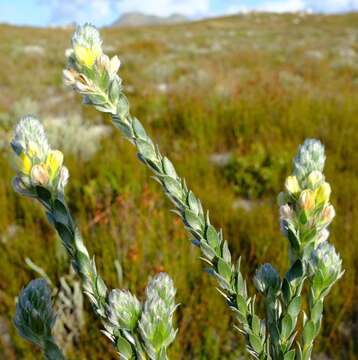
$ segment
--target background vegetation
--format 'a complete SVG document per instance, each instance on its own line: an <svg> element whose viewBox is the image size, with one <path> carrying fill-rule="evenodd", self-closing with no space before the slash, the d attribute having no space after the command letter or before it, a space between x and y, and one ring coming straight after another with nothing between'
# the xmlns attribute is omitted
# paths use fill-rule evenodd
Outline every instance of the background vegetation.
<svg viewBox="0 0 358 360"><path fill-rule="evenodd" d="M323 329L315 348L316 358L356 359L358 350L358 304L357 300L358 240L358 120L358 14L335 16L249 14L188 24L132 29L104 29L103 34L107 53L119 55L122 61L121 75L135 115L144 123L165 154L171 158L210 213L215 225L222 226L234 254L243 256L243 271L251 278L258 264L269 261L282 270L286 267L286 243L279 231L276 197L290 168L297 145L307 137L319 138L326 145L327 157L326 175L333 188L333 202L338 215L331 227L331 239L342 256L346 273L326 301ZM169 211L170 205L146 169L138 163L132 146L124 141L117 131L109 129L109 120L92 110L81 106L78 98L62 86L61 71L65 64L64 51L68 46L72 29L38 29L3 26L0 30L0 172L0 359L39 359L39 353L17 336L11 322L15 309L14 300L21 287L37 274L23 261L27 257L43 268L56 286L61 287L58 278L68 273L69 263L38 205L15 194L10 186L13 173L7 142L10 130L20 114L34 112L44 119L53 141L64 149L71 176L68 192L69 203L80 225L87 245L96 256L98 267L109 285L127 287L138 295L142 294L149 275L165 270L172 276L178 289L177 300L182 304L177 312L178 338L170 353L171 359L236 359L242 355L242 337L233 329L232 316L214 287L215 283L202 269L197 250L191 245L181 225ZM93 317L88 302L84 301L84 326L79 334L68 337L68 355L73 359L115 359L116 355L98 329L100 325ZM62 121L66 131L56 138L58 121Z"/></svg>

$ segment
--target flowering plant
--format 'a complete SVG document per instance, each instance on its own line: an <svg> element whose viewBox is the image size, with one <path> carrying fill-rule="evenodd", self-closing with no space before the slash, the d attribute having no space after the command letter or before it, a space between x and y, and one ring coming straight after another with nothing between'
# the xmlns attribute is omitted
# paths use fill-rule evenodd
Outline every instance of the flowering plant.
<svg viewBox="0 0 358 360"><path fill-rule="evenodd" d="M265 300L266 316L262 319L256 314L255 307L256 296L249 296L246 283L240 269L240 259L234 263L224 234L212 225L199 200L178 175L171 161L161 154L140 122L130 114L128 101L123 92L121 80L117 73L120 63L117 55L111 59L102 51L102 41L98 32L93 26L86 24L78 28L72 38L72 49L67 51L68 67L63 71L64 83L82 95L84 103L95 107L98 111L110 114L114 124L130 142L136 146L138 157L154 174L156 179L174 205L176 214L181 218L192 239L192 243L201 250L201 259L207 264L207 271L218 281L218 290L224 297L237 320L237 328L245 337L247 351L253 359L298 360L310 360L314 341L319 331L322 319L323 301L333 285L343 274L342 263L333 246L328 243L328 227L335 215L334 207L329 203L331 190L323 175L325 159L323 144L316 140L307 140L300 146L293 164L293 174L286 179L285 189L278 197L281 232L287 237L289 245L289 269L282 278L272 264L265 264L259 267L254 278L254 284ZM44 136L22 136L17 133L27 130L27 125L34 121L38 124L29 128L41 127L35 120L24 119L15 132L13 147L20 160L14 188L23 194L37 198L45 206L48 217L60 235L77 271L83 280L83 287L105 328L105 332L113 342L123 359L166 359L166 347L173 341L175 334L172 324L172 318L175 307L174 296L175 292L171 280L165 275L161 275L148 285L144 307L131 293L121 290L109 291L97 273L94 261L89 256L64 200L63 191L69 174L62 165L62 159L57 152L52 167L46 164L50 149L46 147L43 155L38 161L29 143L16 140L25 138L35 142ZM308 290L308 310L303 310L303 290L305 283ZM300 334L298 324L301 314L303 323ZM21 322L17 321L17 326L22 334ZM32 341L39 344L33 337L27 336ZM22 307L17 316L21 318Z"/></svg>

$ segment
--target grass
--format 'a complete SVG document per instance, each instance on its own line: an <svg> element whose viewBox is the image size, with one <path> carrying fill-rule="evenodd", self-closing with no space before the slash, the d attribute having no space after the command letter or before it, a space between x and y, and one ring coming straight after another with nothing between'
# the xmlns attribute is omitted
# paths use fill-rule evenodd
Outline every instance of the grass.
<svg viewBox="0 0 358 360"><path fill-rule="evenodd" d="M320 138L326 146L327 156L326 176L333 189L333 203L338 214L331 227L331 240L342 255L346 273L326 301L323 328L315 348L315 354L323 354L332 359L356 359L358 327L357 299L358 235L354 229L358 226L358 156L356 151L358 140L358 48L356 43L358 14L335 16L251 14L180 25L131 29L103 29L107 52L119 55L122 60L121 74L134 114L146 125L164 153L171 158L190 186L202 200L216 225L221 226L235 256L242 255L244 272L250 280L258 264L269 261L283 271L286 266L286 242L279 232L276 196L281 189L297 147L306 137ZM124 286L138 294L143 293L148 275L165 270L172 276L178 291L177 299L181 304L177 313L178 337L169 354L172 359L236 359L243 354L242 339L233 328L232 316L214 287L215 283L202 269L197 250L191 246L179 221L169 213L170 205L146 169L138 164L133 148L123 140L118 132L113 131L102 142L100 149L90 161L82 162L69 153L66 159L71 175L68 198L90 251L96 254L97 263L102 275L112 287L119 286L114 261L119 258L124 272ZM14 310L14 299L22 286L35 276L23 260L29 256L55 280L68 271L68 262L44 216L37 205L14 194L10 184L13 173L8 151L2 148L0 156L0 271L0 353L7 359L37 359L40 354L17 336L11 323ZM65 64L64 51L68 45L72 30L16 28L2 25L0 29L0 112L11 114L17 101L30 97L39 104L39 116L71 116L76 112L90 122L109 124L109 119L79 105L79 99L64 89L61 80L61 70ZM86 328L69 354L73 359L106 359L117 358L108 342L99 334L98 326L86 302ZM226 154L229 160L220 164L212 161L213 155Z"/></svg>

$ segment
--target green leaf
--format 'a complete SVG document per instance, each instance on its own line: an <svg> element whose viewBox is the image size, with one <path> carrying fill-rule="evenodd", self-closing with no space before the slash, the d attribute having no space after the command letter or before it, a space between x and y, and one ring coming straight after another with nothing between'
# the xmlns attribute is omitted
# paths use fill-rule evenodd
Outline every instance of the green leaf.
<svg viewBox="0 0 358 360"><path fill-rule="evenodd" d="M114 103L116 103L118 99L121 90L121 86L119 80L118 82L118 78L113 78L115 79L111 82L109 92L110 100Z"/></svg>
<svg viewBox="0 0 358 360"><path fill-rule="evenodd" d="M311 317L313 322L316 323L320 320L322 314L323 308L323 301L321 300L319 300L313 307L311 310Z"/></svg>
<svg viewBox="0 0 358 360"><path fill-rule="evenodd" d="M295 356L296 350L294 349L292 350L291 350L284 355L284 360L295 360Z"/></svg>
<svg viewBox="0 0 358 360"><path fill-rule="evenodd" d="M124 360L128 360L132 359L133 353L132 348L129 342L124 338L120 336L119 336L116 343L117 350L118 350L120 354L124 359Z"/></svg>
<svg viewBox="0 0 358 360"><path fill-rule="evenodd" d="M195 196L190 190L188 194L188 200L187 198L188 204L189 206L192 211L197 215L198 215L200 211L200 207L198 201Z"/></svg>
<svg viewBox="0 0 358 360"><path fill-rule="evenodd" d="M41 186L36 186L36 191L40 199L47 204L51 204L50 203L52 196L51 192L47 189Z"/></svg>
<svg viewBox="0 0 358 360"><path fill-rule="evenodd" d="M213 259L216 257L216 253L215 252L208 244L203 241L201 241L200 246L201 250L203 254L208 260L212 260Z"/></svg>
<svg viewBox="0 0 358 360"><path fill-rule="evenodd" d="M315 326L312 320L308 320L305 325L303 331L303 338L305 343L307 344L311 344L314 338L315 334Z"/></svg>
<svg viewBox="0 0 358 360"><path fill-rule="evenodd" d="M252 330L256 336L257 335L260 336L260 328L261 330L260 324L260 320L258 316L254 314L252 318Z"/></svg>
<svg viewBox="0 0 358 360"><path fill-rule="evenodd" d="M75 251L74 250L74 233L64 224L60 222L55 221L55 227L64 245L71 255L74 255Z"/></svg>
<svg viewBox="0 0 358 360"><path fill-rule="evenodd" d="M146 159L155 160L156 158L156 153L154 145L152 144L150 140L144 140L140 138L137 138L136 141L137 148L139 153Z"/></svg>
<svg viewBox="0 0 358 360"><path fill-rule="evenodd" d="M288 307L287 312L294 318L296 318L300 311L301 303L301 296L296 296L291 302Z"/></svg>
<svg viewBox="0 0 358 360"><path fill-rule="evenodd" d="M299 250L300 248L300 241L298 237L296 236L295 231L294 229L288 228L287 233L288 239L292 248L295 250Z"/></svg>
<svg viewBox="0 0 358 360"><path fill-rule="evenodd" d="M141 138L143 140L147 140L148 138L148 137L144 128L138 119L134 118L132 122L132 126L135 133L137 137Z"/></svg>
<svg viewBox="0 0 358 360"><path fill-rule="evenodd" d="M112 116L112 119L114 124L123 134L127 139L132 139L134 134L133 135L133 130L131 126L126 122L122 121L122 120L120 117L116 116Z"/></svg>
<svg viewBox="0 0 358 360"><path fill-rule="evenodd" d="M160 179L163 182L166 189L171 195L179 199L183 198L182 197L182 189L180 183L175 179L169 176L165 175L166 176L161 176Z"/></svg>
<svg viewBox="0 0 358 360"><path fill-rule="evenodd" d="M285 277L282 282L282 292L285 303L288 303L291 297L291 292L290 285L287 279Z"/></svg>
<svg viewBox="0 0 358 360"><path fill-rule="evenodd" d="M52 214L55 220L55 221L60 222L64 224L70 228L72 227L72 220L66 206L61 200L57 199L54 202L53 210Z"/></svg>
<svg viewBox="0 0 358 360"><path fill-rule="evenodd" d="M165 174L176 179L177 178L177 174L175 169L172 163L167 157L163 157L162 162L163 167Z"/></svg>
<svg viewBox="0 0 358 360"><path fill-rule="evenodd" d="M245 315L247 314L247 304L245 300L242 296L238 294L236 298L237 307L239 311Z"/></svg>
<svg viewBox="0 0 358 360"><path fill-rule="evenodd" d="M195 230L201 230L203 224L202 223L199 216L197 215L192 211L188 209L186 209L184 213L184 218L189 227L193 228Z"/></svg>
<svg viewBox="0 0 358 360"><path fill-rule="evenodd" d="M206 238L208 243L211 247L215 249L218 247L219 243L219 238L217 233L215 229L212 225L209 225L206 230Z"/></svg>
<svg viewBox="0 0 358 360"><path fill-rule="evenodd" d="M121 119L123 120L128 118L129 112L129 104L127 98L121 93L119 97L118 98L117 107L117 111L115 115L116 115Z"/></svg>
<svg viewBox="0 0 358 360"><path fill-rule="evenodd" d="M227 241L224 241L223 247L222 250L223 259L226 261L224 262L231 263L231 255L228 245Z"/></svg>
<svg viewBox="0 0 358 360"><path fill-rule="evenodd" d="M287 314L283 317L281 325L281 336L285 339L287 339L291 334L294 328L294 322L292 318L289 314Z"/></svg>
<svg viewBox="0 0 358 360"><path fill-rule="evenodd" d="M219 274L225 278L228 282L230 282L231 276L231 269L230 265L226 263L226 262L221 259L219 259L218 262L218 270Z"/></svg>
<svg viewBox="0 0 358 360"><path fill-rule="evenodd" d="M303 275L303 265L301 260L299 258L292 266L288 272L286 276L287 280L290 282L297 279L302 277Z"/></svg>
<svg viewBox="0 0 358 360"><path fill-rule="evenodd" d="M256 353L260 354L263 349L263 347L261 343L261 341L259 337L253 334L249 334L249 341L251 346Z"/></svg>

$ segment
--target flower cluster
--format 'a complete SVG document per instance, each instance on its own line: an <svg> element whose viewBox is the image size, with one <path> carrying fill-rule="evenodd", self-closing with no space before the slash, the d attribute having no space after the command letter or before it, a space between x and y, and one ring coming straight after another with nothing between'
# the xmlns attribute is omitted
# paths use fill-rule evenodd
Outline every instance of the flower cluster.
<svg viewBox="0 0 358 360"><path fill-rule="evenodd" d="M120 64L119 58L116 56L110 58L102 52L102 42L98 30L90 24L86 24L83 26L78 26L72 38L72 48L67 50L66 54L68 58L68 68L63 71L63 77L65 85L70 86L83 95L85 103L89 103L94 105L100 110L106 112L115 113L117 109L115 102L116 102L121 88L121 81L117 74ZM108 102L112 103L108 107Z"/></svg>
<svg viewBox="0 0 358 360"><path fill-rule="evenodd" d="M51 291L44 279L32 280L21 292L16 305L16 313L14 321L16 327L21 335L28 340L43 348L46 341L51 340L51 332L55 322L55 316L53 313L52 308Z"/></svg>
<svg viewBox="0 0 358 360"><path fill-rule="evenodd" d="M323 173L325 158L323 145L318 140L308 139L300 147L294 161L294 174L286 178L285 185L285 192L280 193L278 199L280 207L280 218L281 230L284 235L288 237L290 244L290 251L291 257L295 260L302 256L306 258L310 255L311 251L328 238L329 233L327 228L335 216L335 212L334 207L330 203L331 186L326 182Z"/></svg>
<svg viewBox="0 0 358 360"><path fill-rule="evenodd" d="M15 190L25 195L32 196L36 196L36 187L40 186L46 188L52 193L63 192L68 179L68 170L63 164L63 154L58 150L52 150L49 145L43 128L40 122L35 117L27 116L21 119L15 130L14 136L11 144L16 156L16 166L17 174L13 182Z"/></svg>
<svg viewBox="0 0 358 360"><path fill-rule="evenodd" d="M315 293L315 298L317 298L329 290L332 285L343 275L342 266L342 261L340 257L337 253L332 245L327 242L323 242L313 251L309 260L309 264L312 281L312 288Z"/></svg>
<svg viewBox="0 0 358 360"><path fill-rule="evenodd" d="M152 280L148 285L146 291L146 299L141 319L139 323L139 327L141 335L145 342L145 348L151 359L155 360L156 359L161 358L161 352L165 353L165 350L175 338L177 332L173 326L173 315L176 308L175 299L175 295L176 291L173 285L171 278L165 273L161 273Z"/></svg>

